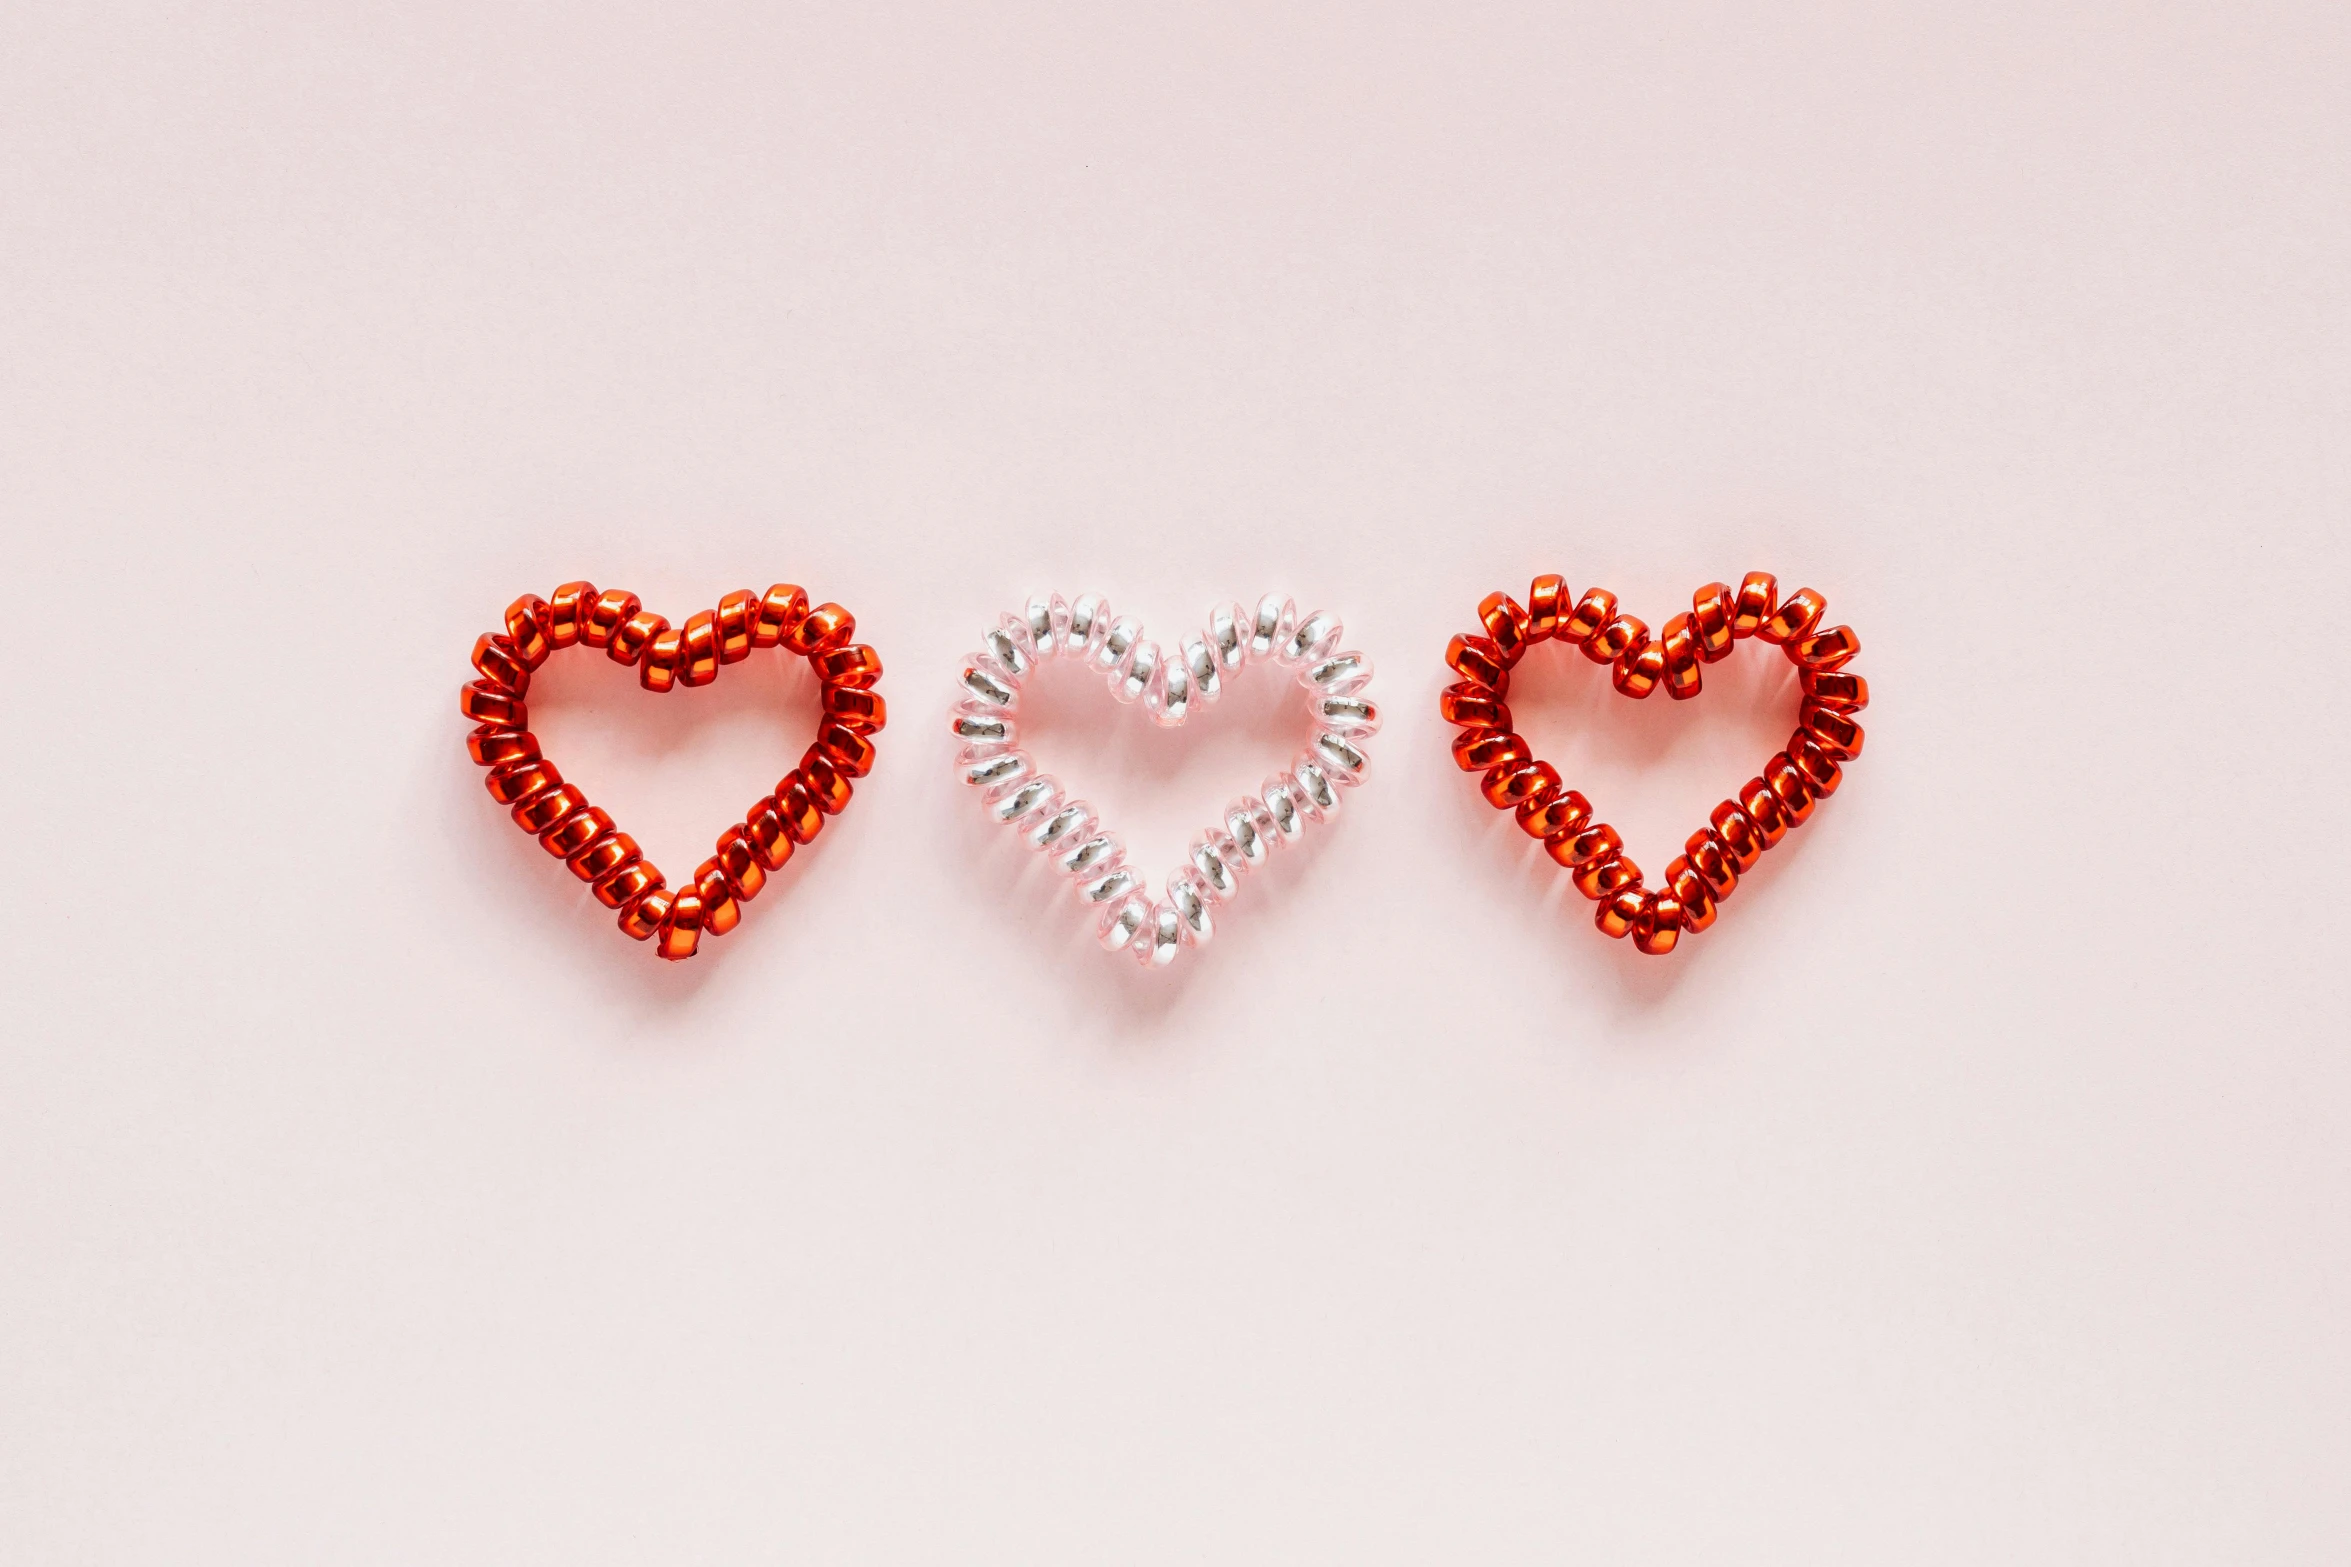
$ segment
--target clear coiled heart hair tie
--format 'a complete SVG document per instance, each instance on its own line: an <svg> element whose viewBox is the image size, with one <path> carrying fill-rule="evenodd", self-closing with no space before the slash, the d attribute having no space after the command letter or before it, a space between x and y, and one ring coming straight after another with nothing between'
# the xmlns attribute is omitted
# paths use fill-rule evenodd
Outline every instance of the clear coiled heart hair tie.
<svg viewBox="0 0 2351 1567"><path fill-rule="evenodd" d="M1133 616L1116 615L1100 593L1065 601L1059 594L1032 598L1021 612L1002 616L962 666L952 724L958 738L957 777L978 793L990 817L1016 833L1072 882L1105 950L1130 953L1147 968L1163 968L1213 936L1213 908L1234 898L1246 878L1308 832L1334 820L1347 790L1361 782L1368 768L1364 744L1380 727L1379 711L1366 693L1374 671L1362 653L1341 650L1342 622L1327 611L1300 616L1292 599L1275 593L1260 600L1253 611L1236 602L1212 609L1205 628L1164 649ZM1156 899L1143 873L1128 863L1121 838L1019 746L1021 688L1039 664L1073 659L1102 674L1119 703L1141 702L1157 724L1173 728L1218 698L1225 684L1254 662L1294 671L1311 724L1311 739L1287 769L1269 776L1257 793L1235 799L1193 842L1182 865L1168 874Z"/></svg>

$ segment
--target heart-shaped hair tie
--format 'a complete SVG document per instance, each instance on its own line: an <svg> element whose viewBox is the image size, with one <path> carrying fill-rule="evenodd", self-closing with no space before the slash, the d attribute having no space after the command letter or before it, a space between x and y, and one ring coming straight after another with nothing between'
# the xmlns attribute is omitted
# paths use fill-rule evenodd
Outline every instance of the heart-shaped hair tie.
<svg viewBox="0 0 2351 1567"><path fill-rule="evenodd" d="M1861 645L1849 627L1819 628L1826 601L1808 587L1780 601L1774 576L1754 571L1734 590L1719 581L1696 590L1691 611L1668 619L1658 639L1606 589L1594 588L1575 601L1559 575L1536 577L1526 606L1497 591L1479 604L1484 633L1453 637L1445 661L1461 679L1440 695L1440 715L1460 729L1452 751L1463 770L1481 774L1485 796L1497 808L1515 809L1519 824L1571 873L1577 890L1598 904L1597 927L1610 937L1632 936L1639 951L1660 955L1674 950L1681 933L1707 930L1744 872L1839 787L1842 763L1859 755L1864 733L1853 717L1868 704L1867 682L1846 669ZM1662 887L1650 890L1614 828L1593 818L1593 806L1514 732L1506 699L1511 669L1532 644L1554 638L1579 646L1593 662L1612 666L1615 690L1638 701L1662 686L1678 701L1697 697L1703 666L1728 656L1737 640L1751 637L1780 646L1798 668L1802 696L1795 732L1759 775L1722 803L1665 870Z"/></svg>
<svg viewBox="0 0 2351 1567"><path fill-rule="evenodd" d="M1362 745L1380 727L1379 711L1366 695L1373 667L1361 653L1339 650L1342 623L1328 612L1299 616L1292 599L1270 594L1252 611L1235 602L1213 609L1205 629L1164 650L1132 616L1115 616L1102 595L1089 593L1067 603L1059 594L1031 599L1021 614L1003 616L963 664L952 728L964 745L957 759L958 777L978 791L991 818L1010 827L1073 881L1105 950L1130 952L1146 967L1166 967L1184 948L1204 944L1213 936L1212 907L1234 897L1244 876L1339 810L1344 791L1361 781L1369 764ZM1035 667L1054 658L1079 660L1106 677L1112 695L1123 704L1140 700L1157 724L1172 728L1218 697L1224 683L1253 661L1295 668L1314 733L1305 751L1252 795L1237 799L1192 843L1186 863L1166 877L1164 898L1154 902L1143 875L1127 864L1121 839L1017 746L1021 686Z"/></svg>
<svg viewBox="0 0 2351 1567"><path fill-rule="evenodd" d="M887 710L875 687L883 668L873 648L853 643L854 617L837 603L811 607L801 587L779 583L762 596L737 590L675 628L631 593L574 581L558 588L550 601L527 593L506 608L503 632L480 636L471 657L479 678L461 692L461 710L479 725L466 739L471 759L487 769L488 792L616 913L620 930L674 961L694 956L702 936L730 932L772 873L850 802L851 781L868 773L877 754L870 736L884 726ZM657 693L712 684L722 667L774 647L806 657L822 683L822 718L801 763L717 838L715 854L674 891L630 836L561 776L528 729L526 699L531 675L554 650L577 645L603 648L614 662L637 668L642 688Z"/></svg>

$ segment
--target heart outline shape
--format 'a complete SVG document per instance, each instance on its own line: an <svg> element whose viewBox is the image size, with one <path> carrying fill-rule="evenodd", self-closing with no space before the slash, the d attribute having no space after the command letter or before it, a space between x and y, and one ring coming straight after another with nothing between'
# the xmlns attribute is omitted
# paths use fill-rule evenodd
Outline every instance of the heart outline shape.
<svg viewBox="0 0 2351 1567"><path fill-rule="evenodd" d="M1621 611L1615 593L1595 587L1576 600L1556 573L1534 578L1526 606L1497 590L1477 607L1484 633L1452 637L1444 659L1459 679L1439 695L1439 715L1459 730L1452 747L1457 766L1482 776L1481 789L1495 808L1516 810L1519 825L1572 875L1577 890L1596 903L1595 925L1606 936L1632 937L1637 951L1656 956L1674 951L1682 934L1708 930L1741 876L1841 785L1842 763L1859 756L1865 735L1853 716L1869 705L1867 681L1846 669L1861 647L1849 626L1820 629L1827 601L1810 587L1780 600L1774 575L1750 571L1736 590L1714 581L1694 592L1691 611L1670 618L1654 640L1645 622ZM1611 667L1614 689L1636 701L1662 687L1676 700L1694 699L1703 690L1702 666L1721 660L1748 637L1779 646L1798 669L1803 698L1790 742L1766 763L1763 772L1719 805L1666 869L1662 889L1650 890L1614 828L1514 731L1506 700L1511 670L1530 646L1554 638L1578 646L1589 660Z"/></svg>
<svg viewBox="0 0 2351 1567"><path fill-rule="evenodd" d="M460 710L478 726L467 736L468 755L485 773L485 787L515 821L617 913L618 929L674 962L695 956L703 935L722 936L735 928L768 877L821 832L825 819L842 811L878 756L871 736L886 725L886 705L876 689L883 667L873 648L852 641L856 620L845 608L830 602L811 607L804 589L779 583L760 596L739 589L674 628L632 593L577 581L561 585L550 600L526 592L506 607L502 631L478 636L471 657L478 678L461 689ZM613 661L638 670L641 687L656 694L712 684L720 669L771 647L804 656L818 675L822 695L817 733L798 765L717 839L715 853L675 890L630 837L561 775L528 728L527 695L532 674L556 651L575 645L602 648Z"/></svg>
<svg viewBox="0 0 2351 1567"><path fill-rule="evenodd" d="M1379 710L1366 694L1374 672L1368 657L1339 647L1344 625L1329 611L1300 615L1292 598L1268 593L1252 612L1236 601L1212 608L1206 629L1164 652L1136 617L1116 615L1103 595L1088 592L1069 602L1057 594L1033 596L1019 614L1003 614L963 663L951 728L961 742L956 775L979 793L991 819L1010 827L1076 885L1079 902L1096 913L1096 938L1108 952L1130 951L1145 968L1166 968L1185 949L1206 944L1214 935L1213 907L1236 896L1243 878L1312 825L1328 822L1369 769L1363 745L1380 728ZM1139 872L1126 863L1123 841L1018 746L1020 688L1040 663L1071 657L1104 676L1120 704L1142 703L1154 722L1171 729L1216 700L1225 681L1253 661L1295 668L1315 731L1304 752L1259 789L1228 804L1219 823L1200 833L1156 902Z"/></svg>

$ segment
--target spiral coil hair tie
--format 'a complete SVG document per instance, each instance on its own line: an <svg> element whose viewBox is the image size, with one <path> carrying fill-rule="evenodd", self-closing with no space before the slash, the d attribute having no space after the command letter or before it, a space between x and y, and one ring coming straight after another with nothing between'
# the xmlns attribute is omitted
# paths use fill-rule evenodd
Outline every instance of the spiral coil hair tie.
<svg viewBox="0 0 2351 1567"><path fill-rule="evenodd" d="M695 956L702 937L730 933L773 873L850 803L853 779L867 775L877 757L872 737L887 721L883 698L874 690L883 666L872 648L852 642L855 619L837 603L811 607L801 587L779 583L762 596L736 590L675 628L626 590L600 590L585 581L564 584L549 600L527 593L506 608L503 631L480 636L471 656L478 678L461 691L461 710L479 726L466 738L469 756L485 769L488 792L617 914L618 929L673 961ZM724 666L744 661L756 650L777 649L806 658L821 681L823 717L802 761L717 838L714 854L674 890L631 837L562 777L528 729L527 694L532 674L552 652L575 645L603 649L612 661L637 669L642 689L657 693L711 685Z"/></svg>
<svg viewBox="0 0 2351 1567"><path fill-rule="evenodd" d="M956 763L958 777L977 792L990 817L1010 828L1072 881L1105 950L1129 952L1146 968L1165 968L1185 949L1206 944L1214 933L1213 910L1236 895L1245 877L1313 827L1330 822L1369 767L1363 745L1380 727L1379 711L1366 695L1373 667L1360 653L1339 650L1342 623L1328 612L1301 616L1290 598L1269 594L1252 611L1235 602L1211 610L1205 628L1163 649L1132 616L1116 615L1102 595L1089 593L1067 603L1058 595L1037 598L988 629L961 669L951 727L962 744ZM1174 727L1217 699L1224 685L1252 662L1294 670L1310 725L1310 739L1288 768L1269 777L1256 794L1239 797L1195 841L1154 900L1144 874L1128 862L1121 838L1017 745L1021 689L1037 666L1058 659L1079 662L1105 677L1111 695L1122 704L1139 703L1161 727Z"/></svg>
<svg viewBox="0 0 2351 1567"><path fill-rule="evenodd" d="M1698 589L1689 612L1673 616L1654 640L1646 623L1620 611L1616 594L1595 587L1576 600L1557 574L1534 579L1526 606L1497 591L1478 605L1482 631L1453 637L1444 658L1458 679L1439 695L1439 714L1460 731L1451 745L1457 765L1477 775L1491 805L1516 812L1517 821L1570 874L1578 891L1597 904L1596 927L1611 937L1631 936L1638 951L1659 956L1674 950L1682 934L1708 930L1741 875L1840 786L1841 764L1859 755L1864 734L1852 716L1868 706L1867 681L1845 669L1861 647L1849 627L1818 628L1826 607L1822 596L1808 587L1781 601L1774 576L1755 571L1734 590L1720 581ZM1507 700L1511 671L1529 647L1546 640L1566 641L1611 670L1613 687L1628 699L1644 700L1661 686L1677 701L1700 695L1703 666L1721 660L1747 637L1778 645L1798 668L1801 700L1794 734L1757 776L1720 804L1651 890L1613 827L1594 819L1592 805L1515 732Z"/></svg>

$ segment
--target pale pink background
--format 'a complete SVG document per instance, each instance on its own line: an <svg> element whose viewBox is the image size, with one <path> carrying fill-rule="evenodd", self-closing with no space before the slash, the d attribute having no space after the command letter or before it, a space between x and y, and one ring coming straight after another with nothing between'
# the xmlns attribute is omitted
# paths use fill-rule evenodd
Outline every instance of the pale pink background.
<svg viewBox="0 0 2351 1567"><path fill-rule="evenodd" d="M107 6L17 3L0 12L0 520L14 653L0 692L11 919L0 957L0 1557L29 1562L2340 1562L2351 1542L2345 1027L2345 506L2351 498L2351 13L2342 6L1264 7ZM1273 585L1342 611L1395 715L1341 830L1260 882L1205 955L1153 983L1080 948L1077 921L944 778L947 681L982 622L1036 586L1100 587L1165 630ZM889 664L884 762L816 854L704 962L659 966L502 821L459 751L465 649L511 595L583 574L682 612L786 576L850 604ZM1555 568L1662 621L1699 581L1755 567L1824 589L1880 695L1848 787L1683 955L1653 964L1588 932L1585 907L1447 763L1437 655L1483 592ZM541 704L556 755L676 870L798 752L809 694L771 669L654 706L607 664L553 665ZM1786 730L1784 670L1746 654L1694 706L1622 704L1564 657L1529 676L1527 719L1654 867ZM1263 684L1171 742L1072 684L1054 702L1045 760L1111 811L1153 863L1296 738Z"/></svg>

